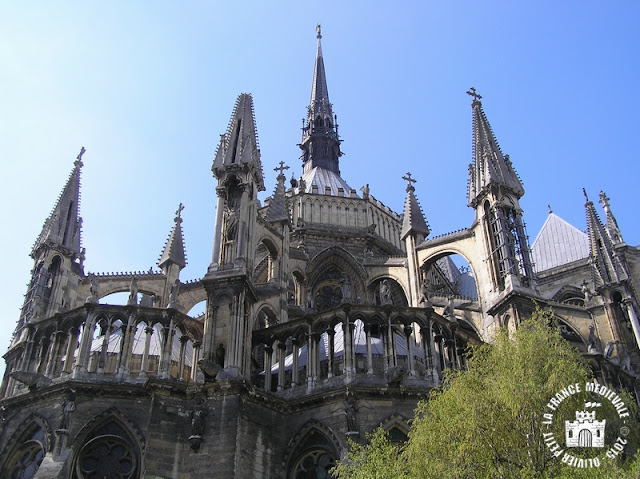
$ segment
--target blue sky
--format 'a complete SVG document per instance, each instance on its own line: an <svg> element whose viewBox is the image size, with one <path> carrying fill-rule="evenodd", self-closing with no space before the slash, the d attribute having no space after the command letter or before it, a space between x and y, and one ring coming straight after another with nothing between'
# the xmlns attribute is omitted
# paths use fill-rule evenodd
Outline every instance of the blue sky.
<svg viewBox="0 0 640 479"><path fill-rule="evenodd" d="M5 313L0 331L0 349L8 346L32 267L29 251L65 182L81 146L85 147L81 212L84 219L83 244L87 250L86 271L105 272L147 270L156 263L170 229L178 202L185 203L183 226L189 264L182 274L182 280L202 277L210 260L215 206L215 185L210 169L219 135L225 131L236 96L245 91L253 94L267 188L261 199L273 192L276 166L282 160L299 176L300 125L309 99L315 49L315 24L323 25L323 48L330 95L343 137L342 175L356 190L368 182L374 197L401 213L406 186L401 177L409 170L417 180L416 193L435 235L471 225L474 212L466 206L467 166L471 160L471 99L464 93L473 85L483 97L484 109L504 152L509 153L527 191L521 203L532 242L552 206L555 213L581 229L585 229L583 186L595 201L601 188L608 194L627 244L640 244L640 226L636 220L639 148L640 3L636 1L440 2L217 2L4 2L0 3L0 154L4 184L0 192L5 218L0 244L5 256L0 288Z"/></svg>

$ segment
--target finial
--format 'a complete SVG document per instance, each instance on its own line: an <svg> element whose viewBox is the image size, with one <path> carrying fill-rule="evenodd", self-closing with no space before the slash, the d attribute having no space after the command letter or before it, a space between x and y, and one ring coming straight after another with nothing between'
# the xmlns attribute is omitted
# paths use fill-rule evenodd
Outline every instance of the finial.
<svg viewBox="0 0 640 479"><path fill-rule="evenodd" d="M552 208L550 204L546 205L548 206L548 210L549 214L552 214L553 212Z"/></svg>
<svg viewBox="0 0 640 479"><path fill-rule="evenodd" d="M320 39L322 38L321 29L321 25L319 24L317 24L316 28L317 34L317 38Z"/></svg>
<svg viewBox="0 0 640 479"><path fill-rule="evenodd" d="M274 171L279 171L278 179L281 175L284 179L284 175L283 173L284 171L289 169L289 166L283 166L286 164L282 161L280 161L280 163L279 167L274 168Z"/></svg>
<svg viewBox="0 0 640 479"><path fill-rule="evenodd" d="M86 152L86 149L83 147L82 146L79 155L78 153L77 160L74 164L77 167L81 167L83 166L82 159L83 154Z"/></svg>
<svg viewBox="0 0 640 479"><path fill-rule="evenodd" d="M590 201L587 194L586 190L583 186L582 190L585 197L585 199L588 203Z"/></svg>
<svg viewBox="0 0 640 479"><path fill-rule="evenodd" d="M479 100L482 99L482 96L476 92L476 91L475 87L471 87L466 93L474 98L473 99L472 105L476 104L474 103L479 103Z"/></svg>
<svg viewBox="0 0 640 479"><path fill-rule="evenodd" d="M413 187L413 183L415 183L418 181L411 177L411 173L409 172L408 172L401 178L404 180L408 182L407 189L408 192L410 190L413 191L416 189Z"/></svg>
<svg viewBox="0 0 640 479"><path fill-rule="evenodd" d="M605 192L601 190L600 192L599 199L600 197L600 202L604 208L608 208L610 206L609 203L610 198L608 197L607 196Z"/></svg>
<svg viewBox="0 0 640 479"><path fill-rule="evenodd" d="M176 222L181 221L181 213L184 209L184 205L181 203L180 203L175 213L176 215L175 220Z"/></svg>

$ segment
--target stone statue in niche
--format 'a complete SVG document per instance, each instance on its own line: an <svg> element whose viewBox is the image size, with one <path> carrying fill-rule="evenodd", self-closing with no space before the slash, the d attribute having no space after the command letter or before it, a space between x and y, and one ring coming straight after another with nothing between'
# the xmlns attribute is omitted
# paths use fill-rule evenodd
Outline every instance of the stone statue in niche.
<svg viewBox="0 0 640 479"><path fill-rule="evenodd" d="M391 291L388 280L385 279L380 282L379 289L380 301L381 305L386 305L393 304L392 296Z"/></svg>
<svg viewBox="0 0 640 479"><path fill-rule="evenodd" d="M69 388L65 393L62 408L62 412L58 428L56 432L67 432L69 425L70 414L75 411L75 390Z"/></svg>
<svg viewBox="0 0 640 479"><path fill-rule="evenodd" d="M351 302L353 287L351 280L348 276L343 275L340 281L342 292L342 302Z"/></svg>

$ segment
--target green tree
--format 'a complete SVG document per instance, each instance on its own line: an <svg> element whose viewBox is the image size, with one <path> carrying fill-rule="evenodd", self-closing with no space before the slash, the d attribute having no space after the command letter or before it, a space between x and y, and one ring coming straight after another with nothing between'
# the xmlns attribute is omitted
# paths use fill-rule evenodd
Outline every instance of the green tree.
<svg viewBox="0 0 640 479"><path fill-rule="evenodd" d="M453 371L446 375L443 387L432 390L428 400L419 404L407 442L402 449L393 449L381 430L373 434L367 446L354 445L346 461L339 463L334 474L340 479L373 477L382 479L394 477L411 478L465 478L616 477L636 477L640 469L638 460L622 465L620 460L604 464L600 468L583 470L565 465L550 453L542 435L549 430L543 424L545 407L551 397L570 384L584 384L589 380L590 368L580 353L566 342L555 327L550 326L552 314L538 309L530 320L524 321L510 339L505 329L499 333L494 343L473 347L466 371ZM586 396L576 395L561 404L562 408L575 411ZM563 424L554 424L556 437L562 437ZM395 462L395 470L380 463ZM631 396L626 396L628 406L635 404ZM602 454L602 450L594 450L594 454ZM636 450L631 444L628 450Z"/></svg>

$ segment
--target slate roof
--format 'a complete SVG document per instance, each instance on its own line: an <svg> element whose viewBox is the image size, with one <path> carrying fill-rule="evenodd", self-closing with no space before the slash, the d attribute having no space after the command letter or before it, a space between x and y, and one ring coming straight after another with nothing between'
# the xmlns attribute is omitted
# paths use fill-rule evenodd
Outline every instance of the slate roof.
<svg viewBox="0 0 640 479"><path fill-rule="evenodd" d="M587 234L561 218L554 213L550 213L537 236L531 246L532 259L538 272L543 271L589 257L589 239Z"/></svg>

